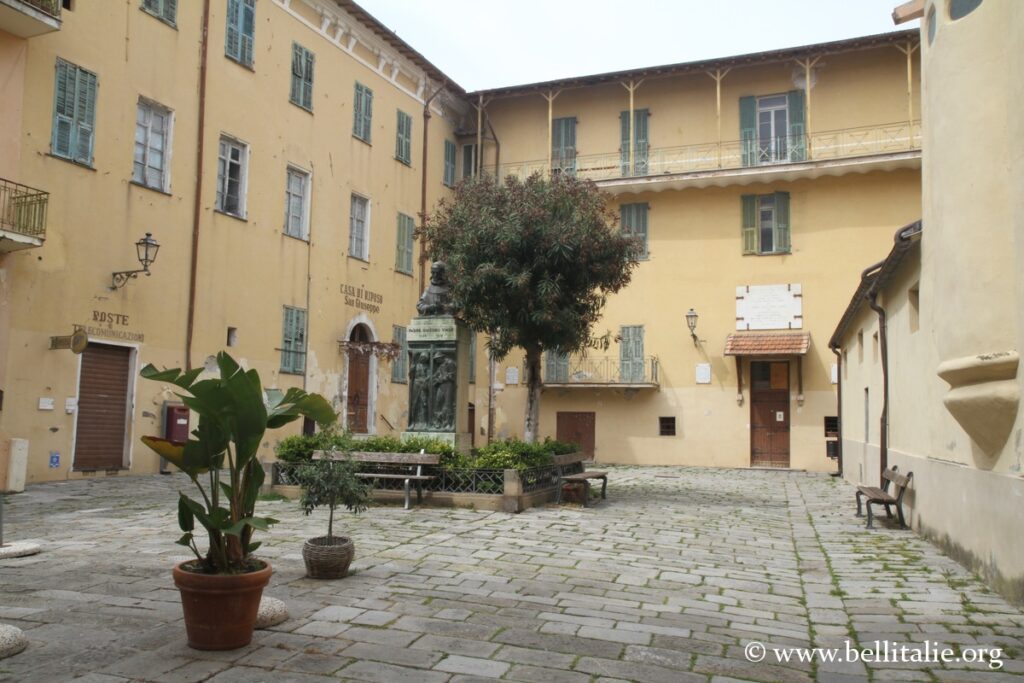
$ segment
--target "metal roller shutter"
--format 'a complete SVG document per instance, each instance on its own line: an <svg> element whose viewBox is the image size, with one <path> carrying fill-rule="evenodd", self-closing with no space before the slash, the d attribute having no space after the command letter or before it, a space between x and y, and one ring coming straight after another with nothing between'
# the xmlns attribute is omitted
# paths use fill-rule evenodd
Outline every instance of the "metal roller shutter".
<svg viewBox="0 0 1024 683"><path fill-rule="evenodd" d="M131 349L127 347L111 346L90 343L82 354L80 375L74 465L75 470L115 469L124 467L124 454L128 415L128 391L130 379Z"/></svg>

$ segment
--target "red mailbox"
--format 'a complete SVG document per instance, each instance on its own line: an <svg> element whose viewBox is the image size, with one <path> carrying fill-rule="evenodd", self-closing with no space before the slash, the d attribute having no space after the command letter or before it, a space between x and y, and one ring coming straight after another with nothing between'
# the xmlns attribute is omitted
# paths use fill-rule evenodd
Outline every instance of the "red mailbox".
<svg viewBox="0 0 1024 683"><path fill-rule="evenodd" d="M190 419L189 410L186 406L176 403L165 403L164 408L164 421L163 438L176 443L185 443L188 439L190 431L189 423ZM159 472L164 473L170 473L167 460L161 458Z"/></svg>

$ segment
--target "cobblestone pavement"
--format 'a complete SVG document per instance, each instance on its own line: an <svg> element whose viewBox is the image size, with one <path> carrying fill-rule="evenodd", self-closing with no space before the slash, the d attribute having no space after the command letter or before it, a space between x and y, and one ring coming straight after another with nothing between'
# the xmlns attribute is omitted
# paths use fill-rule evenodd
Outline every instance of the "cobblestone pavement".
<svg viewBox="0 0 1024 683"><path fill-rule="evenodd" d="M886 680L933 681L1017 680L1024 675L1024 615L912 532L885 527L869 532L854 515L853 488L826 475L685 468L610 468L609 499L591 508L548 506L516 515L461 509L377 507L358 517L342 515L341 524L356 541L355 574L341 581L306 580L300 554L303 539L325 533L325 512L304 518L294 501L264 502L260 511L281 519L260 550L276 570L266 594L286 601L293 618L270 631L258 631L250 647L230 652L197 652L186 647L178 597L168 570L181 553L173 510L176 491L190 486L183 475L100 479L34 486L7 501L6 538L41 541L46 549L37 556L0 562L0 621L23 628L31 643L25 652L0 662L0 680L19 681L301 682L354 681L453 683L492 679L554 683L641 681L645 683L749 680L769 682ZM947 647L972 659L975 647L1000 647L992 662L945 662L897 661L892 651L882 663L780 661L773 648L832 647L874 648L874 641ZM744 649L755 640L769 647L763 663L748 662Z"/></svg>

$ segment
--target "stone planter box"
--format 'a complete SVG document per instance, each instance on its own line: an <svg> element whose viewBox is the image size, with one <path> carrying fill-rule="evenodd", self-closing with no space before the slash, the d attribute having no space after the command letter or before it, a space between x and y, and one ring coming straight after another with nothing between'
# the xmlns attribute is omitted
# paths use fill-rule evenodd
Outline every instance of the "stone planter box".
<svg viewBox="0 0 1024 683"><path fill-rule="evenodd" d="M426 505L463 507L516 513L532 507L555 501L559 466L566 473L583 470L584 454L557 455L554 465L524 470L506 469L481 469L447 470L440 468L428 468L426 472L436 477L424 486L423 498ZM292 482L291 471L296 466L290 463L268 462L270 473L269 491L297 499L301 489ZM382 488L375 488L373 494L377 501L400 502L403 498L400 481L381 479Z"/></svg>

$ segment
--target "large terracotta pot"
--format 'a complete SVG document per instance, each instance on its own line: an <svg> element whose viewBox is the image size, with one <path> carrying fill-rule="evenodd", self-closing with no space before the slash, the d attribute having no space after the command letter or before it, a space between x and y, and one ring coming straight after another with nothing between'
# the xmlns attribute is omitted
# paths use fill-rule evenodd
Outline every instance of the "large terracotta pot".
<svg viewBox="0 0 1024 683"><path fill-rule="evenodd" d="M191 562L178 563L173 569L174 582L180 591L189 647L202 650L228 650L243 647L251 642L263 590L267 584L272 572L270 565L264 562L264 568L253 572L233 575L204 574L187 571L181 567Z"/></svg>

